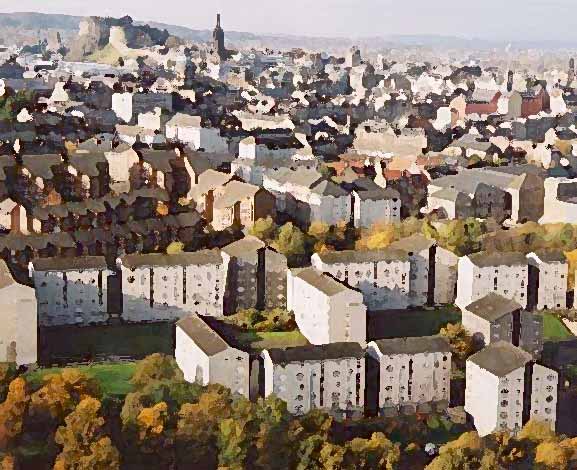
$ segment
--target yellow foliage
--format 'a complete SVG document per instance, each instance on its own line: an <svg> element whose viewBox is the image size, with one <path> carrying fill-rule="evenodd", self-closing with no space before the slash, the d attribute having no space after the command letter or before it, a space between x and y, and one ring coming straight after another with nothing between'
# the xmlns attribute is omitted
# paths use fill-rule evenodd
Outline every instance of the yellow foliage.
<svg viewBox="0 0 577 470"><path fill-rule="evenodd" d="M472 450L479 450L483 448L483 443L481 439L476 431L470 431L472 432L467 432L460 435L459 438L444 445L439 449L440 454L453 450L465 449Z"/></svg>
<svg viewBox="0 0 577 470"><path fill-rule="evenodd" d="M569 268L568 279L568 287L571 291L575 286L575 273L577 269L577 249L572 251L565 253L568 263Z"/></svg>
<svg viewBox="0 0 577 470"><path fill-rule="evenodd" d="M568 449L559 445L553 441L547 441L539 444L536 449L535 463L539 463L544 465L551 470L560 470L567 469L568 464L572 454L572 452Z"/></svg>
<svg viewBox="0 0 577 470"><path fill-rule="evenodd" d="M140 413L137 419L137 422L139 426L139 435L140 439L144 439L150 435L159 435L163 433L168 415L168 405L164 402L160 402L152 407L143 409Z"/></svg>
<svg viewBox="0 0 577 470"><path fill-rule="evenodd" d="M163 216L167 216L169 212L168 206L163 202L158 200L156 210L157 214Z"/></svg>
<svg viewBox="0 0 577 470"><path fill-rule="evenodd" d="M166 253L170 255L182 253L184 249L184 243L183 243L179 241L175 241L171 243L170 243L166 249Z"/></svg>
<svg viewBox="0 0 577 470"><path fill-rule="evenodd" d="M551 441L555 439L555 433L551 430L550 425L546 422L534 420L529 420L522 429L519 434L519 439L526 439L535 442L540 442Z"/></svg>
<svg viewBox="0 0 577 470"><path fill-rule="evenodd" d="M391 244L395 239L395 234L394 227L390 225L387 225L373 233L368 236L366 242L366 247L371 250L377 249L381 249L385 248Z"/></svg>

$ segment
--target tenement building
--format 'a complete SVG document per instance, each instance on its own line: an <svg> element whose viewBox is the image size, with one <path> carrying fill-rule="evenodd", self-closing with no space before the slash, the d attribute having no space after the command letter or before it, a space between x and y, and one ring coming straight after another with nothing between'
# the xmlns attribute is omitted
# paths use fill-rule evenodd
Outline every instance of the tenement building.
<svg viewBox="0 0 577 470"><path fill-rule="evenodd" d="M449 406L450 394L451 360L451 350L448 341L440 336L417 337L386 339L368 342L368 361L374 361L378 375L378 380L368 380L368 387L378 386L378 409L380 414L387 416L395 415L399 413L410 414L420 412L443 411ZM368 371L375 366L367 364Z"/></svg>
<svg viewBox="0 0 577 470"><path fill-rule="evenodd" d="M365 305L370 310L401 309L406 308L409 304L409 290L410 264L408 255L403 251L391 249L359 251L354 250L336 251L329 251L321 253L315 253L311 258L311 263L317 270L328 273L340 281L344 282L362 292Z"/></svg>
<svg viewBox="0 0 577 470"><path fill-rule="evenodd" d="M363 294L330 276L312 268L290 270L287 274L287 309L293 311L300 331L312 344L319 345L340 342L356 342L366 345L366 307L363 303Z"/></svg>
<svg viewBox="0 0 577 470"><path fill-rule="evenodd" d="M264 396L273 394L285 401L290 412L296 414L303 414L313 409L324 410L339 418L349 418L363 415L364 407L365 383L365 354L363 348L357 343L335 343L319 346L305 346L282 349L265 349L261 354L264 371Z"/></svg>
<svg viewBox="0 0 577 470"><path fill-rule="evenodd" d="M40 326L77 325L87 325L107 322L109 318L108 312L107 293L108 276L113 272L108 268L105 258L96 256L88 256L72 258L42 258L32 261L29 265L29 273L34 282L37 300L38 320Z"/></svg>
<svg viewBox="0 0 577 470"><path fill-rule="evenodd" d="M185 380L203 385L214 384L220 384L230 389L233 394L238 394L249 398L250 363L248 353L230 346L201 316L194 314L184 317L176 323L176 336L175 359L184 376Z"/></svg>
<svg viewBox="0 0 577 470"><path fill-rule="evenodd" d="M227 267L219 250L215 249L169 255L165 254L150 254L128 255L118 258L117 263L122 275L123 307L122 317L127 321L134 322L159 321L168 321L182 318L190 313L212 316L223 316L223 302L225 285L227 274Z"/></svg>

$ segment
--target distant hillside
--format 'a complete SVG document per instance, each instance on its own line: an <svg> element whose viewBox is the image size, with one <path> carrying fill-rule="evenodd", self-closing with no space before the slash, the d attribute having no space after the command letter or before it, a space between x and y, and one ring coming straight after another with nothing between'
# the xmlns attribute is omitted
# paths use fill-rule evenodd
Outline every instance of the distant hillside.
<svg viewBox="0 0 577 470"><path fill-rule="evenodd" d="M423 46L437 48L485 48L504 47L506 42L464 38L436 35L403 35L366 38L339 38L300 36L277 34L256 34L244 32L225 31L227 43L233 47L266 47L274 49L287 49L299 47L317 50L340 51L354 44L360 46L365 50L376 50L390 47L407 46ZM57 14L29 13L0 13L0 43L31 44L45 38L52 40L59 31L63 41L70 43L76 36L83 17ZM150 21L135 21L134 26L148 25L152 28L167 30L169 34L194 42L207 42L211 37L211 30L207 29L202 30ZM550 48L575 47L574 42L550 41L541 42L531 41L512 42L512 47L527 48Z"/></svg>

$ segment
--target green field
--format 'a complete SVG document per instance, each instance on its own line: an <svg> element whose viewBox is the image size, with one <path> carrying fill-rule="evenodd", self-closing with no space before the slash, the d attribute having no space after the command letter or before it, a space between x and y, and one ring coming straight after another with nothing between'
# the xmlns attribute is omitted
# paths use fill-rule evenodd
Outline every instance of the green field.
<svg viewBox="0 0 577 470"><path fill-rule="evenodd" d="M109 396L118 395L123 396L132 391L132 385L130 381L134 373L136 364L132 362L120 362L116 363L105 363L74 367L79 370L96 379L99 383L104 394ZM26 378L35 388L41 385L45 376L52 374L56 374L64 369L55 367L53 368L40 368L25 375Z"/></svg>
<svg viewBox="0 0 577 470"><path fill-rule="evenodd" d="M559 341L572 338L574 337L571 333L557 316L552 313L547 313L543 313L543 332L544 340L549 341Z"/></svg>
<svg viewBox="0 0 577 470"><path fill-rule="evenodd" d="M277 348L301 346L309 344L306 338L297 330L286 332L252 332L254 331L243 332L239 334L238 339L240 343L250 347L254 350L261 350L269 348Z"/></svg>

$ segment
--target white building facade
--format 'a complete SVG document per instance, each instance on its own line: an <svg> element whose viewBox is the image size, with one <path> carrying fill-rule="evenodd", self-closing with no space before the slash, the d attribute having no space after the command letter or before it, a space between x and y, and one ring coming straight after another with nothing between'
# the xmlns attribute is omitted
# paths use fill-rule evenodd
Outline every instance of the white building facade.
<svg viewBox="0 0 577 470"><path fill-rule="evenodd" d="M218 250L201 250L196 252L183 253L172 255L155 254L139 255L127 255L118 259L117 264L121 270L123 298L123 320L134 322L159 321L169 321L182 318L190 313L212 316L223 316L223 299L228 267Z"/></svg>
<svg viewBox="0 0 577 470"><path fill-rule="evenodd" d="M69 258L41 258L29 263L29 273L34 282L37 301L38 317L39 326L82 325L105 323L109 320L107 301L107 287L108 277L111 273L104 257L88 257Z"/></svg>
<svg viewBox="0 0 577 470"><path fill-rule="evenodd" d="M315 345L321 345L339 342L357 342L361 344L366 344L366 308L363 302L363 297L362 293L347 286L331 277L312 268L307 268L300 270L292 270L287 273L287 309L293 311L299 329L309 342Z"/></svg>
<svg viewBox="0 0 577 470"><path fill-rule="evenodd" d="M328 273L340 281L360 290L363 295L363 301L369 310L402 309L409 305L409 291L410 263L407 254L402 251L390 249L376 250L360 251L350 250L320 253L315 253L311 258L312 265L319 271Z"/></svg>
<svg viewBox="0 0 577 470"><path fill-rule="evenodd" d="M450 346L446 339L439 336L431 337L399 338L371 341L368 345L368 355L377 362L379 371L378 408L380 413L386 416L400 412L411 414L418 412L443 411L449 406L450 394L451 360L451 351Z"/></svg>
<svg viewBox="0 0 577 470"><path fill-rule="evenodd" d="M176 322L176 333L175 359L184 376L186 381L202 385L219 384L229 388L233 394L239 394L249 399L250 363L249 354L231 346L198 315L190 315Z"/></svg>
<svg viewBox="0 0 577 470"><path fill-rule="evenodd" d="M286 402L289 412L300 415L314 409L324 410L339 418L348 418L362 416L364 408L365 378L365 362L364 351L358 343L335 343L330 345L316 346L305 346L293 348L264 350L261 355L264 369L264 397L274 394Z"/></svg>

